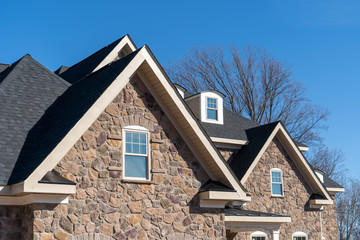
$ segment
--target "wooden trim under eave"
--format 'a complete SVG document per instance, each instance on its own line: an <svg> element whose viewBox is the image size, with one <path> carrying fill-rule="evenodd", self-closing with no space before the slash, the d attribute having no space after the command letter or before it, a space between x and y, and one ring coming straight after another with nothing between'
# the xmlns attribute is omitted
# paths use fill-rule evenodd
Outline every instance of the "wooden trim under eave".
<svg viewBox="0 0 360 240"><path fill-rule="evenodd" d="M286 216L282 217L275 217L267 216L269 217L261 216L225 216L225 223L249 223L287 223L291 222L291 217Z"/></svg>
<svg viewBox="0 0 360 240"><path fill-rule="evenodd" d="M213 142L216 143L232 144L236 145L240 145L242 146L247 144L247 141L245 140L231 139L227 138L211 137L210 137Z"/></svg>
<svg viewBox="0 0 360 240"><path fill-rule="evenodd" d="M26 194L28 195L16 196L0 196L0 205L6 205L19 206L26 205L34 203L38 203L57 204L68 204L68 195L54 194Z"/></svg>

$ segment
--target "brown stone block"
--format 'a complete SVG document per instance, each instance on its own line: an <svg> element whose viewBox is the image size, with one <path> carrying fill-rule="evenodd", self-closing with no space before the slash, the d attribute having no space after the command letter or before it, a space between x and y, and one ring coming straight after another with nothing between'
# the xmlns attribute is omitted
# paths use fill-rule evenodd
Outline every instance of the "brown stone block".
<svg viewBox="0 0 360 240"><path fill-rule="evenodd" d="M140 223L142 219L142 218L141 214L133 214L132 215L131 214L129 218L129 222L132 226L136 226L135 225Z"/></svg>
<svg viewBox="0 0 360 240"><path fill-rule="evenodd" d="M101 232L102 233L108 236L112 236L113 234L113 226L110 224L106 223L102 223L101 226L100 230Z"/></svg>
<svg viewBox="0 0 360 240"><path fill-rule="evenodd" d="M128 204L129 210L130 208L131 213L140 213L142 208L142 203L141 201L137 201L135 202L131 202Z"/></svg>
<svg viewBox="0 0 360 240"><path fill-rule="evenodd" d="M39 219L34 219L33 224L33 231L36 232L44 232L45 228L45 224L44 224L43 220Z"/></svg>

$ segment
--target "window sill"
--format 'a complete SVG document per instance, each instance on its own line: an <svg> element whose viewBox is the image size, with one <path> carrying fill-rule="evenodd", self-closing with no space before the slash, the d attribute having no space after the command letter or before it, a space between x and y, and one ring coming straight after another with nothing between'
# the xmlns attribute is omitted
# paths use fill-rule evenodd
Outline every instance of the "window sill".
<svg viewBox="0 0 360 240"><path fill-rule="evenodd" d="M271 195L271 198L284 198L284 195Z"/></svg>
<svg viewBox="0 0 360 240"><path fill-rule="evenodd" d="M154 184L154 182L150 180L145 180L129 179L122 179L121 182L126 183L130 183L145 184Z"/></svg>

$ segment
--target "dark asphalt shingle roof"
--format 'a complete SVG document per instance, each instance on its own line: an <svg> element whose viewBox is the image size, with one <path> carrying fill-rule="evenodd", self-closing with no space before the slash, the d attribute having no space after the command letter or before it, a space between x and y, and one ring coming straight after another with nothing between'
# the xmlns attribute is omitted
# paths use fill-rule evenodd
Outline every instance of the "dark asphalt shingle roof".
<svg viewBox="0 0 360 240"><path fill-rule="evenodd" d="M324 182L325 187L330 188L343 188L343 186L342 186L330 178L325 174L324 176L323 174Z"/></svg>
<svg viewBox="0 0 360 240"><path fill-rule="evenodd" d="M200 188L199 192L210 191L218 191L231 192L235 192L237 191L232 188L231 188L220 182L216 181L209 180L203 184Z"/></svg>
<svg viewBox="0 0 360 240"><path fill-rule="evenodd" d="M248 141L245 131L247 129L259 126L260 124L257 123L238 114L232 112L224 108L223 110L224 118L224 124L217 124L202 122L200 121L200 123L206 131L209 136L212 137L226 138L239 140L243 140ZM194 114L197 119L200 120L200 101L200 97L196 97L189 99L185 99L186 102ZM187 90L184 95L187 98L187 94L188 96L195 96Z"/></svg>
<svg viewBox="0 0 360 240"><path fill-rule="evenodd" d="M63 73L69 69L69 67L67 66L63 66L59 67L56 71L53 72L58 75L59 75Z"/></svg>
<svg viewBox="0 0 360 240"><path fill-rule="evenodd" d="M111 63L68 88L45 112L42 117L29 132L24 145L21 151L18 159L9 179L8 184L15 184L23 181L36 169L79 120L130 62L139 51L134 52L119 60Z"/></svg>
<svg viewBox="0 0 360 240"><path fill-rule="evenodd" d="M268 124L246 130L247 139L249 140L248 144L244 146L239 150L230 163L230 166L239 180L241 180L244 175L251 165L269 137L275 128L280 122L276 122Z"/></svg>
<svg viewBox="0 0 360 240"><path fill-rule="evenodd" d="M30 55L26 55L6 69L0 77L0 167L1 171L0 178L0 185L6 185L17 159L24 144L29 131L38 121L42 116L47 108L68 88L69 84L51 71L46 68L36 61Z"/></svg>
<svg viewBox="0 0 360 240"><path fill-rule="evenodd" d="M70 83L73 84L82 79L92 72L118 44L123 38L123 37L119 39L101 49L93 54L74 65L69 68L64 72L59 74L61 75L60 76Z"/></svg>
<svg viewBox="0 0 360 240"><path fill-rule="evenodd" d="M0 63L0 74L2 72L10 66L11 65L7 64Z"/></svg>

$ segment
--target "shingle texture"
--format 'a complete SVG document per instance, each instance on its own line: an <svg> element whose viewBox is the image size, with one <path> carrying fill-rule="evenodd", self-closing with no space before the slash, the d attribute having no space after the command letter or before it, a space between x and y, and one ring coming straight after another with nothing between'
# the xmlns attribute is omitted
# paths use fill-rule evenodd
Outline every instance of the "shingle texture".
<svg viewBox="0 0 360 240"><path fill-rule="evenodd" d="M0 178L0 185L5 185L14 167L15 163L24 144L28 133L38 121L44 113L47 108L54 102L56 98L64 92L68 87L68 83L46 68L33 59L30 55L26 55L8 68L0 78L0 167L1 171Z"/></svg>
<svg viewBox="0 0 360 240"><path fill-rule="evenodd" d="M243 179L242 178L251 165L269 137L279 122L275 122L268 124L264 125L250 129L246 130L247 139L249 140L248 144L242 147L234 157L232 161L230 162L230 166L234 172L238 179Z"/></svg>
<svg viewBox="0 0 360 240"><path fill-rule="evenodd" d="M124 37L122 37L98 51L83 60L67 69L67 70L59 74L59 76L60 76L70 83L73 84L82 79L91 73L105 58L118 44L123 38Z"/></svg>
<svg viewBox="0 0 360 240"><path fill-rule="evenodd" d="M135 52L99 70L73 85L47 109L45 113L30 131L25 142L10 178L8 184L14 184L24 181L48 155L65 136L78 121L123 70L132 59L136 55L138 51Z"/></svg>
<svg viewBox="0 0 360 240"><path fill-rule="evenodd" d="M0 74L2 72L10 66L11 65L5 64L0 63Z"/></svg>

